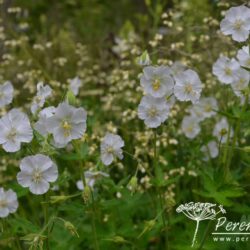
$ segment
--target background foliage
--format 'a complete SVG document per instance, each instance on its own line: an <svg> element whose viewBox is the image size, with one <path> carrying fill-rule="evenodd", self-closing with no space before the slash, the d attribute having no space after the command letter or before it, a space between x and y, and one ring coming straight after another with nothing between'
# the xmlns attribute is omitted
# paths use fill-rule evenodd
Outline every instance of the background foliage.
<svg viewBox="0 0 250 250"><path fill-rule="evenodd" d="M229 212L230 220L236 221L249 214L249 192L250 162L249 151L246 147L249 143L249 110L242 112L238 100L229 89L219 84L211 73L212 65L222 51L228 55L234 55L238 47L229 38L221 35L218 31L223 12L231 6L241 5L245 1L187 0L121 0L117 1L103 0L57 0L17 1L6 0L1 3L0 51L0 81L11 80L15 86L16 94L13 105L29 110L31 99L35 93L37 81L43 80L53 86L54 94L51 104L56 105L63 99L68 87L68 79L77 75L85 82L80 94L75 102L88 110L88 126L86 138L77 143L78 152L74 149L54 151L37 142L32 142L31 148L35 152L40 152L42 148L56 160L59 168L60 177L56 184L58 189L49 191L48 197L59 196L50 199L49 215L59 217L74 225L74 230L62 221L56 221L50 234L50 249L94 249L92 227L92 206L94 206L97 235L100 249L164 249L163 242L164 231L168 234L169 249L178 250L189 249L195 227L193 222L175 212L177 205L190 201L202 201L222 204ZM158 163L161 168L157 178L153 178L153 132L137 119L136 109L142 94L140 90L138 75L142 68L136 64L136 58L147 49L151 58L155 64L170 64L178 59L197 71L204 85L203 95L217 97L222 115L227 116L233 127L239 120L241 127L238 137L238 149L232 149L231 154L230 173L227 179L222 178L226 147L221 150L219 158L208 162L202 161L201 145L210 140L214 121L210 120L203 124L201 136L194 140L188 140L178 129L188 104L177 105L168 120L157 132ZM18 193L19 205L17 213L1 221L0 249L28 249L27 242L33 242L32 234L37 234L41 229L44 222L42 209L44 197L31 194L16 183L16 175L20 159L31 152L25 145L23 151L13 154L7 154L1 149L0 186L13 189ZM106 131L114 131L119 133L125 141L126 156L122 162L117 162L108 168L99 163L99 147L100 139ZM80 178L79 164L83 164L85 170L98 167L102 170L109 172L111 177L99 180L94 193L95 199L94 204L84 202L75 184ZM198 237L200 244L196 249L249 249L249 243L228 244L224 243L213 243L210 237L206 237L206 230L212 230L214 222L202 224ZM156 186L163 193L168 221L167 228L163 228L161 220L157 216ZM139 168L137 176L138 182L133 193L128 187L131 178ZM79 237L72 235L76 228Z"/></svg>

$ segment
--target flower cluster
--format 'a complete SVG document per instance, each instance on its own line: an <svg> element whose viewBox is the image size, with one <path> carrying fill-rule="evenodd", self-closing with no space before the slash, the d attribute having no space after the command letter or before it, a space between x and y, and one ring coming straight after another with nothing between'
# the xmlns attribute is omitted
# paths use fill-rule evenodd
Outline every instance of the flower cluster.
<svg viewBox="0 0 250 250"><path fill-rule="evenodd" d="M198 75L195 71L189 69L185 70L185 69L181 64L177 63L170 68L166 66L148 66L143 69L143 73L140 79L140 83L143 89L146 94L142 99L139 105L138 110L138 117L145 122L146 126L150 128L156 128L166 121L168 117L170 109L175 103L175 97L181 101L190 101L195 104L199 99L201 94L202 89L202 85Z"/></svg>
<svg viewBox="0 0 250 250"><path fill-rule="evenodd" d="M0 143L6 152L16 152L20 150L23 143L28 143L32 141L33 137L33 128L42 136L46 143L56 148L64 148L74 140L82 138L86 130L87 124L87 113L83 107L78 108L71 105L65 100L56 107L52 106L44 107L46 99L52 94L52 89L40 81L37 85L37 93L31 105L31 113L36 114L34 124L31 124L29 118L25 113L18 109L14 108L1 117L0 122ZM17 181L23 188L29 188L30 192L36 195L42 195L48 191L51 183L55 182L58 178L58 169L56 163L47 155L41 153L24 157L20 163L20 171L17 175ZM122 160L123 156L122 147L124 146L124 142L120 136L112 133L107 133L101 143L101 160L104 165L110 165L116 157ZM16 194L11 190L5 192L3 189L0 189L0 217L5 217L10 213L15 212L18 206ZM0 87L2 90L2 95L0 98L0 105L4 106L12 102L14 89L11 83L7 81ZM86 171L84 174L88 187L93 187L96 180L102 176L107 177L110 175L100 171ZM77 77L70 81L69 88L76 96L81 85L81 80ZM77 181L77 187L82 190L84 183Z"/></svg>

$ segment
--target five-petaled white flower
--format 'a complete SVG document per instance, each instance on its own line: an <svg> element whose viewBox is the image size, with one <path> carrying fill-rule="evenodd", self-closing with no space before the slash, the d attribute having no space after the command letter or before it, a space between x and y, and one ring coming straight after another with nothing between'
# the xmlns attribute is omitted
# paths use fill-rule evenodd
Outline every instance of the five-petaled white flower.
<svg viewBox="0 0 250 250"><path fill-rule="evenodd" d="M10 152L15 152L19 150L21 146L21 142L25 142L27 143L31 141L33 137L33 131L31 127L30 122L27 115L17 109L12 109L0 119L0 143L3 147L5 151Z"/></svg>
<svg viewBox="0 0 250 250"><path fill-rule="evenodd" d="M232 81L231 86L235 94L240 97L244 94L242 93L248 86L250 78L250 75L248 71L244 69L240 68L235 74L233 82Z"/></svg>
<svg viewBox="0 0 250 250"><path fill-rule="evenodd" d="M238 62L234 59L230 59L224 56L220 56L217 60L213 65L213 70L212 68L213 73L218 79L221 83L228 84L232 83L234 79L234 74L239 70L240 66Z"/></svg>
<svg viewBox="0 0 250 250"><path fill-rule="evenodd" d="M46 100L52 94L52 90L49 85L44 85L44 83L43 82L39 82L37 85L37 94L33 99L33 101L31 105L31 110L32 114L34 114L36 113L38 109L43 107Z"/></svg>
<svg viewBox="0 0 250 250"><path fill-rule="evenodd" d="M17 195L16 194L12 189L10 189L6 191L2 188L0 188L0 218L4 218L6 217L11 213L15 213L18 207Z"/></svg>
<svg viewBox="0 0 250 250"><path fill-rule="evenodd" d="M55 109L55 113L51 117L47 118L47 130L53 134L53 137L56 144L62 145L66 146L70 141L74 139L78 139L82 137L86 130L86 124L87 114L84 108L76 108L72 106L65 102L59 104L57 108Z"/></svg>
<svg viewBox="0 0 250 250"><path fill-rule="evenodd" d="M112 163L115 157L118 157L120 160L123 159L123 155L122 148L124 146L124 142L120 136L115 134L110 133L106 133L106 134L102 140L101 145L101 159L104 165L108 166L109 165Z"/></svg>
<svg viewBox="0 0 250 250"><path fill-rule="evenodd" d="M146 93L147 94L153 96L151 97L160 98L165 96L169 96L173 93L174 81L170 75L170 70L168 67L162 66L148 66L143 69L143 74L140 79L140 81L141 85Z"/></svg>
<svg viewBox="0 0 250 250"><path fill-rule="evenodd" d="M247 40L249 35L250 27L250 9L247 7L243 5L235 7L232 7L226 12L225 17L221 22L220 24L220 28L223 34L228 35L232 35L232 39L239 42L242 42Z"/></svg>
<svg viewBox="0 0 250 250"><path fill-rule="evenodd" d="M151 128L155 128L161 125L167 119L169 112L170 106L167 102L166 98L154 98L151 96L144 96L141 100L141 101L138 107L138 117L142 120L143 120L147 127Z"/></svg>
<svg viewBox="0 0 250 250"><path fill-rule="evenodd" d="M237 55L237 59L238 59L241 66L248 68L250 68L250 57L249 46L243 46L239 51L238 49Z"/></svg>
<svg viewBox="0 0 250 250"><path fill-rule="evenodd" d="M82 84L82 80L77 76L74 78L69 80L70 84L70 89L76 97L76 94L77 96L79 92L79 88L80 88Z"/></svg>
<svg viewBox="0 0 250 250"><path fill-rule="evenodd" d="M58 170L56 165L49 157L42 154L37 154L32 156L28 156L22 159L20 166L21 171L17 174L17 180L19 184L23 187L28 187L31 193L39 195L42 194L46 193L49 189L49 183L51 182L55 182L58 177Z"/></svg>
<svg viewBox="0 0 250 250"><path fill-rule="evenodd" d="M189 116L185 116L182 121L181 127L183 132L187 138L192 139L193 139L199 134L201 129L199 125L198 121L196 121L193 117Z"/></svg>
<svg viewBox="0 0 250 250"><path fill-rule="evenodd" d="M4 84L0 85L0 108L5 106L6 105L10 104L12 102L14 89L13 86L10 81L6 81Z"/></svg>
<svg viewBox="0 0 250 250"><path fill-rule="evenodd" d="M194 117L197 121L202 121L215 115L218 108L217 102L215 98L211 97L204 97L200 99L199 103L196 104L192 106L189 110L189 112L193 118Z"/></svg>
<svg viewBox="0 0 250 250"><path fill-rule="evenodd" d="M96 181L101 178L104 177L109 177L109 174L106 173L101 171L85 171L84 173L85 179L87 186L90 186L88 187L93 188ZM76 184L78 189L81 190L83 190L84 189L83 182L82 180L78 180Z"/></svg>
<svg viewBox="0 0 250 250"><path fill-rule="evenodd" d="M39 112L39 119L34 125L35 130L37 130L41 135L46 136L49 132L47 126L47 120L48 118L53 116L55 112L55 107L52 106L50 107L45 108Z"/></svg>
<svg viewBox="0 0 250 250"><path fill-rule="evenodd" d="M230 139L233 135L233 132L234 134L232 127L230 130L230 135L229 132L229 126L228 122L226 118L222 118L219 122L217 122L214 128L213 133L214 136L217 137L218 141L221 143L225 143L227 140L229 136Z"/></svg>
<svg viewBox="0 0 250 250"><path fill-rule="evenodd" d="M210 141L207 145L203 145L201 148L201 152L205 153L204 154L204 156L203 160L207 161L211 158L216 158L218 156L219 150L217 144L217 142L215 141Z"/></svg>
<svg viewBox="0 0 250 250"><path fill-rule="evenodd" d="M182 72L175 76L176 85L175 85L174 89L174 93L177 99L181 101L192 101L192 103L196 103L199 99L201 94L202 89L202 85L198 75L195 71L191 70L184 70L186 71Z"/></svg>

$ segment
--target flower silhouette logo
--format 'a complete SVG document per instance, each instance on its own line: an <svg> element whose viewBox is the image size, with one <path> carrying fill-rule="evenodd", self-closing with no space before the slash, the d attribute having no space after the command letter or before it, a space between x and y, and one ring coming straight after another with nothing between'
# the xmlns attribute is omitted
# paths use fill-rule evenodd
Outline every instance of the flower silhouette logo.
<svg viewBox="0 0 250 250"><path fill-rule="evenodd" d="M193 247L195 243L199 227L199 223L204 220L214 220L219 213L221 213L225 214L226 212L222 205L217 206L217 204L208 203L204 203L198 202L196 203L192 202L188 202L190 203L182 204L176 209L177 213L182 213L187 217L192 220L196 221L196 226L191 246Z"/></svg>

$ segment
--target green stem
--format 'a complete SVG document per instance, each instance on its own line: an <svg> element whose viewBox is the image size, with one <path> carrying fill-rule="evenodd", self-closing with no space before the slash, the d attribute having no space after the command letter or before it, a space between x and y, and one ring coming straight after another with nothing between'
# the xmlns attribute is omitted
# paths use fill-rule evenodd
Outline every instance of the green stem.
<svg viewBox="0 0 250 250"><path fill-rule="evenodd" d="M241 119L240 119L241 117L240 116L237 120L235 129L234 134L232 145L229 151L228 158L226 163L226 167L228 170L228 172L231 164L231 162L233 155L233 151L236 145L238 137L240 131ZM243 104L242 110L240 115L244 114L247 108L249 99L248 92L245 97L246 98L245 101L244 106Z"/></svg>
<svg viewBox="0 0 250 250"><path fill-rule="evenodd" d="M96 215L95 203L93 193L91 189L92 208L92 229L94 236L95 249L98 250L99 250L98 240L97 235L95 221L95 213Z"/></svg>
<svg viewBox="0 0 250 250"><path fill-rule="evenodd" d="M166 219L164 206L164 202L163 193L158 186L158 182L157 184L158 178L158 167L157 150L157 131L155 128L154 133L154 158L153 163L155 176L156 182L156 191L158 195L158 199L160 204L160 208L162 211L161 215L162 219L163 226L164 230L164 238L165 248L166 250L169 249L168 242L167 225Z"/></svg>
<svg viewBox="0 0 250 250"><path fill-rule="evenodd" d="M44 226L48 225L49 224L48 219L48 194L47 192L44 196ZM45 246L47 250L49 250L50 249L49 244L49 227L46 227L46 237Z"/></svg>

